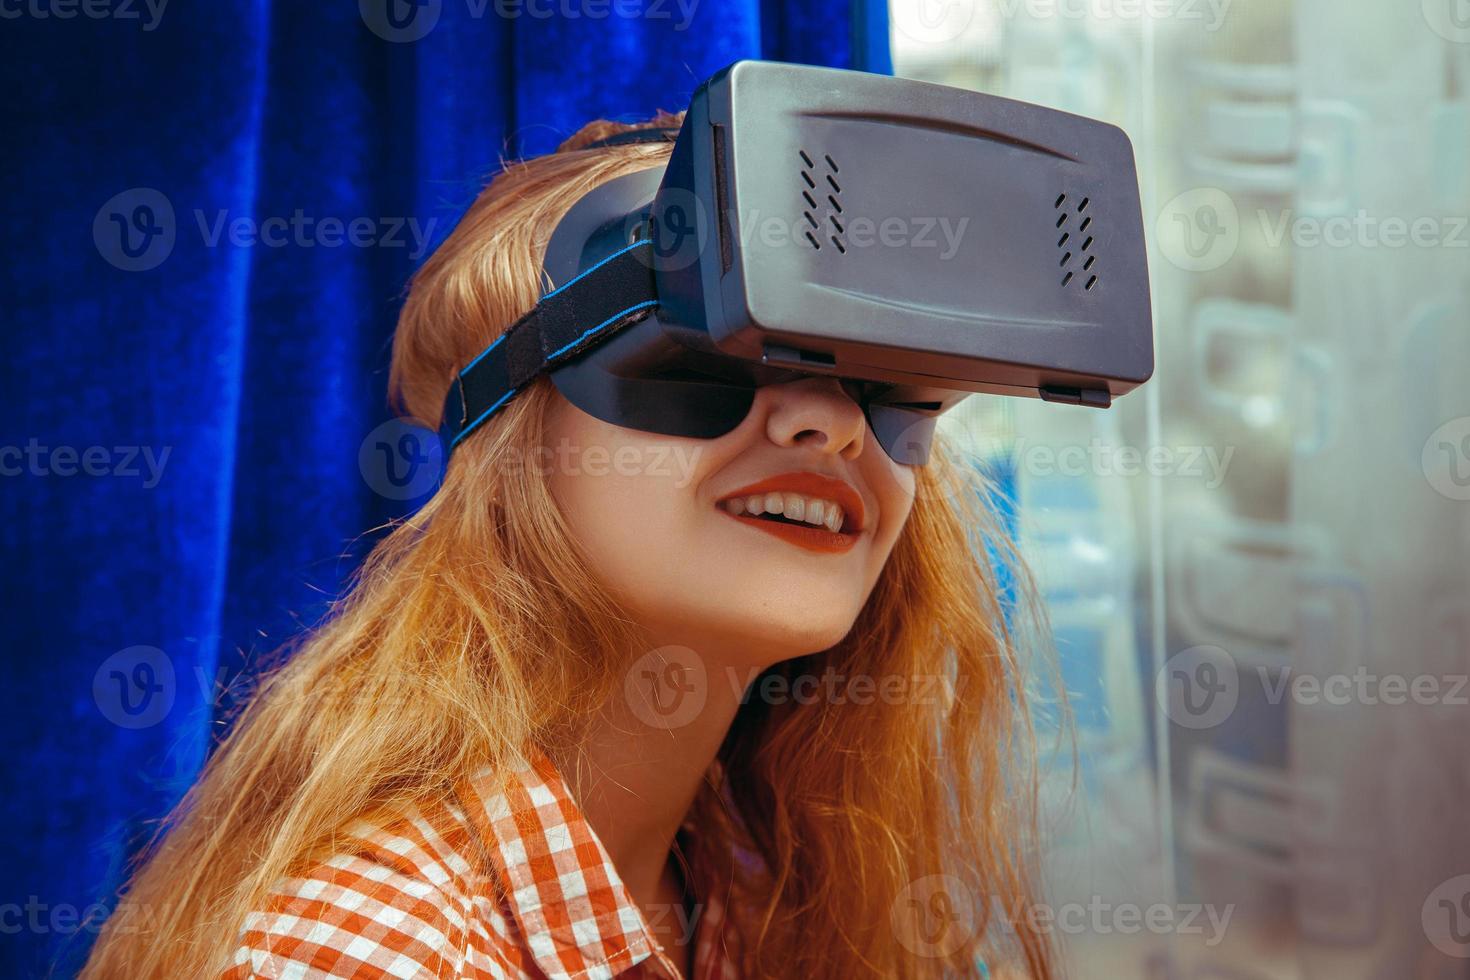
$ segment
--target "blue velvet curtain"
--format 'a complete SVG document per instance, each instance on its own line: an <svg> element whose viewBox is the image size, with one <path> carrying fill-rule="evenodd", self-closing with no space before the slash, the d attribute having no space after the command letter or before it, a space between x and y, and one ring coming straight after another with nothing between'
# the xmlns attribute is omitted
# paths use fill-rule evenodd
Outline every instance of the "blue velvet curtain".
<svg viewBox="0 0 1470 980"><path fill-rule="evenodd" d="M403 286L418 261L448 230L502 157L546 152L588 118L642 118L658 108L681 109L700 79L738 57L760 57L888 72L886 14L879 0L386 0L177 4L161 0L2 0L0 10L4 193L0 371L0 634L9 686L0 725L6 757L0 841L0 976L73 975L113 899L130 854L197 773L217 730L215 693L252 659L316 620L373 539L371 530L423 500L384 402L389 339Z"/></svg>

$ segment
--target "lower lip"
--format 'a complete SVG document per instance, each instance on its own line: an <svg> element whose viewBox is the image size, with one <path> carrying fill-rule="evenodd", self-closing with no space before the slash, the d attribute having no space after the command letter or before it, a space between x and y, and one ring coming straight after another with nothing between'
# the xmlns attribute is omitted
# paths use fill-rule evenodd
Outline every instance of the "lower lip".
<svg viewBox="0 0 1470 980"><path fill-rule="evenodd" d="M856 543L859 535L834 532L822 527L775 522L754 517L731 514L727 511L721 511L731 518L811 551L822 553L843 553L849 551Z"/></svg>

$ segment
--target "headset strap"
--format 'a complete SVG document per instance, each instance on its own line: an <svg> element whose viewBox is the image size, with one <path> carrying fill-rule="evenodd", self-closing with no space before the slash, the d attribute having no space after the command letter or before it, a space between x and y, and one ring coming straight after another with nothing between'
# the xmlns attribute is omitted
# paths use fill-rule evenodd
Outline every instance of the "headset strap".
<svg viewBox="0 0 1470 980"><path fill-rule="evenodd" d="M584 150L619 145L648 142L675 142L679 132L679 127L642 127L636 129L628 130L591 142L578 149Z"/></svg>
<svg viewBox="0 0 1470 980"><path fill-rule="evenodd" d="M481 425L534 378L582 352L614 332L646 317L658 303L650 251L651 239L641 239L607 257L550 292L457 374L446 398L440 431L451 449Z"/></svg>

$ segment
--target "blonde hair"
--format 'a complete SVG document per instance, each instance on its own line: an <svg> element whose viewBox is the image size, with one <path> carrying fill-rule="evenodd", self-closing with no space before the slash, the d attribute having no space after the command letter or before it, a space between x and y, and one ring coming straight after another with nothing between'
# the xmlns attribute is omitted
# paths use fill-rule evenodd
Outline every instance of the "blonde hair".
<svg viewBox="0 0 1470 980"><path fill-rule="evenodd" d="M637 627L584 565L539 467L512 465L542 439L542 418L555 390L541 377L456 451L434 498L379 542L328 619L271 668L196 782L154 837L124 894L123 904L148 916L113 914L81 975L86 978L208 975L228 967L245 916L281 877L324 858L348 821L442 792L474 768L520 764L526 746L564 745L622 682L608 651L636 651ZM980 494L939 440L931 463L917 470L918 492L910 519L856 625L839 645L769 669L789 679L808 673L937 679L952 695L865 707L842 699L743 705L718 756L725 783L704 787L691 813L700 828L689 863L730 863L734 848L760 857L737 865L733 917L745 954L741 976L937 977L979 975L978 959L1040 979L1055 975L1051 943L1032 924L1036 774L1021 665L992 564L1005 542ZM389 389L405 414L434 426L451 376L539 298L541 257L552 226L579 195L609 179L666 161L668 143L642 143L581 150L589 142L632 127L600 120L582 129L551 155L506 165L413 278L395 336ZM904 904L932 881L960 882L975 911L966 934L926 946ZM662 113L644 125L677 126L680 118Z"/></svg>

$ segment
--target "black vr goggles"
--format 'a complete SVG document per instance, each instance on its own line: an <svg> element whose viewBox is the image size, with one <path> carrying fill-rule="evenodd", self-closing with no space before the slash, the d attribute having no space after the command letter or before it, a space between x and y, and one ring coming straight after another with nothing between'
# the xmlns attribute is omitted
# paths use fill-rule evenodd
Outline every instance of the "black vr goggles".
<svg viewBox="0 0 1470 980"><path fill-rule="evenodd" d="M873 433L890 457L903 464L925 463L936 417L975 391L1102 407L1147 380L1153 369L1151 312L1141 211L1131 143L1115 126L1037 106L920 81L779 63L743 61L723 69L695 91L667 165L616 178L583 195L558 224L545 252L544 271L554 289L457 375L446 402L444 434L451 446L466 438L543 371L579 409L615 425L673 436L713 438L731 431L747 416L757 386L815 375L834 375L863 409ZM601 143L675 138L672 129L623 133Z"/></svg>

